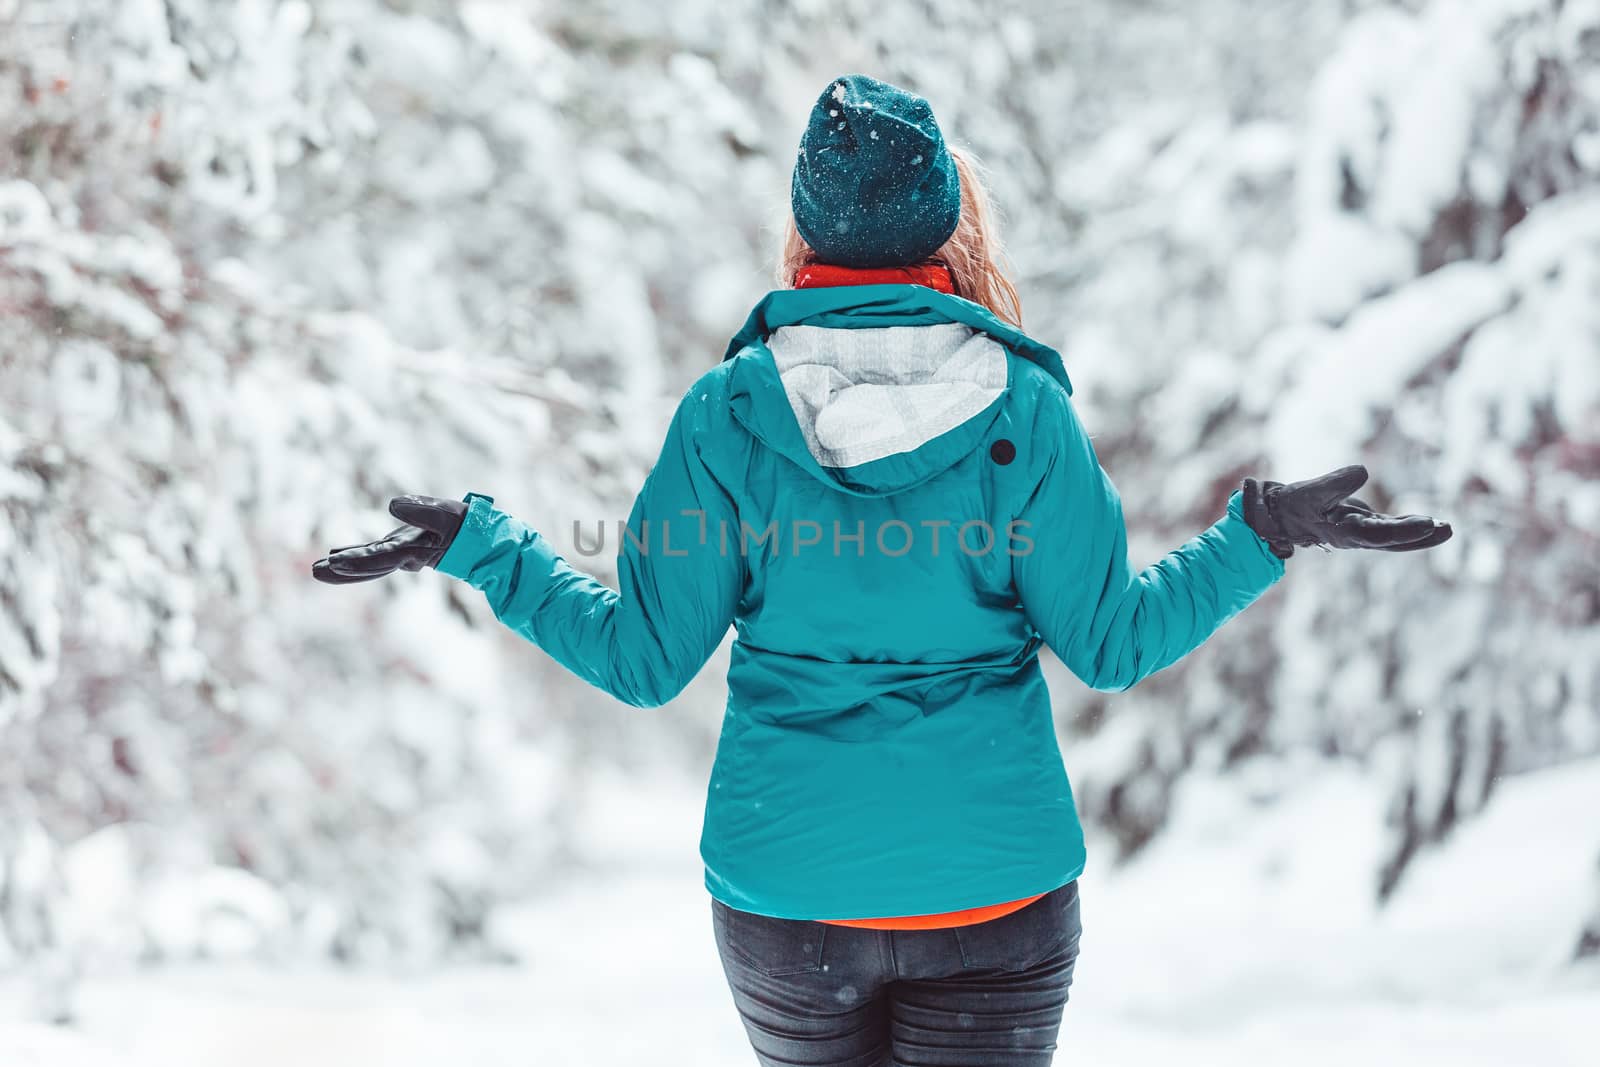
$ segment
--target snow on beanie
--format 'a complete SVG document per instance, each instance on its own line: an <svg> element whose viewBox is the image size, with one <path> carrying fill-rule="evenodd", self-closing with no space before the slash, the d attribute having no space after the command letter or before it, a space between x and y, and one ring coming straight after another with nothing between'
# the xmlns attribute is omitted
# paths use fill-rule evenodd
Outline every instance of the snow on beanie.
<svg viewBox="0 0 1600 1067"><path fill-rule="evenodd" d="M792 180L792 205L798 232L824 262L849 267L891 267L915 264L937 251L955 231L960 215L960 178L927 99L866 75L848 74L833 80L816 102L802 138Z"/></svg>

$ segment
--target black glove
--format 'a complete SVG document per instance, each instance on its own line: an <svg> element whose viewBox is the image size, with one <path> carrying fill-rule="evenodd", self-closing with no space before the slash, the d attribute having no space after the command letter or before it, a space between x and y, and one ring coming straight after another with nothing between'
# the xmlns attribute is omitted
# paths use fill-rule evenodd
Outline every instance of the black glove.
<svg viewBox="0 0 1600 1067"><path fill-rule="evenodd" d="M1369 474L1363 465L1350 465L1314 479L1288 484L1246 478L1243 483L1243 512L1246 521L1281 559L1289 559L1295 546L1321 545L1336 548L1360 548L1390 551L1408 551L1432 547L1449 539L1453 531L1449 525L1420 515L1391 516L1379 514L1358 498L1347 496L1366 482Z"/></svg>
<svg viewBox="0 0 1600 1067"><path fill-rule="evenodd" d="M312 573L317 580L331 584L347 584L380 578L398 569L413 571L438 564L462 525L468 506L464 501L407 495L393 498L389 506L390 514L406 523L378 541L335 549L313 565Z"/></svg>

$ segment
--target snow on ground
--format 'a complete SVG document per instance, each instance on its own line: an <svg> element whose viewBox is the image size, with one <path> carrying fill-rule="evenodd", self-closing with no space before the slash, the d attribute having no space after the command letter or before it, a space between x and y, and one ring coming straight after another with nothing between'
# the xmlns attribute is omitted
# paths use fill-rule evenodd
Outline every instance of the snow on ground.
<svg viewBox="0 0 1600 1067"><path fill-rule="evenodd" d="M1281 804L1270 801L1278 782L1313 771L1291 767L1241 783L1195 783L1182 795L1173 829L1138 862L1116 871L1103 857L1084 878L1084 950L1062 1034L1060 1062L1114 1067L1181 1062L1190 1067L1289 1062L1305 1065L1520 1064L1560 1067L1594 1064L1600 1007L1600 969L1568 966L1573 920L1591 889L1586 816L1600 808L1600 762L1590 761L1507 783L1484 814L1418 865L1388 909L1373 910L1365 880L1381 823L1376 790L1357 773L1322 770ZM619 786L588 815L596 867L506 919L504 934L526 957L519 967L452 970L414 976L208 967L98 976L85 984L74 1029L0 1023L0 1063L10 1067L281 1067L474 1065L753 1064L715 956L696 852L700 795L681 786Z"/></svg>

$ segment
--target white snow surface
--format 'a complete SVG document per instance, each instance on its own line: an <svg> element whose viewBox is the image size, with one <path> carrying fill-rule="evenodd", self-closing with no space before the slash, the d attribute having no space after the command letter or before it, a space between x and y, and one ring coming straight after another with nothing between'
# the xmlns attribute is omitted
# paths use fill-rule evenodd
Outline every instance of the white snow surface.
<svg viewBox="0 0 1600 1067"><path fill-rule="evenodd" d="M1592 1064L1600 968L1569 964L1566 916L1583 905L1590 860L1582 821L1551 813L1595 811L1600 802L1600 762L1591 761L1504 784L1483 816L1419 862L1385 910L1372 905L1368 871L1378 848L1378 788L1360 771L1309 759L1304 766L1276 765L1231 781L1195 779L1185 784L1174 826L1153 849L1118 870L1097 841L1083 883L1085 935L1056 1061L1102 1065L1295 1063L1308 1065L1521 1064L1562 1067ZM695 847L701 794L676 785L630 787L618 780L590 816L584 870L502 920L504 935L523 955L518 965L398 974L204 967L98 974L84 982L72 1027L0 1021L0 1062L12 1067L195 1067L479 1065L753 1064L719 966ZM8 989L0 1019L21 1018ZM1275 800L1278 789L1307 776L1311 781Z"/></svg>

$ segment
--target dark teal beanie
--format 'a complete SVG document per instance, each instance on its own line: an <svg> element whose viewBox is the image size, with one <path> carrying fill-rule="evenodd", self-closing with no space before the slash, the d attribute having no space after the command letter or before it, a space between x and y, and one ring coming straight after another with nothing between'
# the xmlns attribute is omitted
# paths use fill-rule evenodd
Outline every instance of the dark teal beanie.
<svg viewBox="0 0 1600 1067"><path fill-rule="evenodd" d="M865 75L848 74L833 80L817 101L801 141L792 181L792 205L798 232L823 262L850 267L888 267L912 265L935 253L955 231L960 215L960 180L929 103L923 97Z"/></svg>

